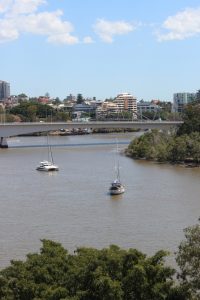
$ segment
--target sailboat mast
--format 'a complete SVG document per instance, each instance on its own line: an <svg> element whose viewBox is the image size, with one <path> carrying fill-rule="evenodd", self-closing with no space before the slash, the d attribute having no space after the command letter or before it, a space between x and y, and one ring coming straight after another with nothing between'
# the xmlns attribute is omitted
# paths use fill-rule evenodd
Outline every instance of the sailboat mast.
<svg viewBox="0 0 200 300"><path fill-rule="evenodd" d="M49 136L47 131L47 143L48 157L48 161L50 161L50 157L49 144Z"/></svg>
<svg viewBox="0 0 200 300"><path fill-rule="evenodd" d="M52 152L51 145L49 146L50 152L51 161L54 165L54 162Z"/></svg>
<svg viewBox="0 0 200 300"><path fill-rule="evenodd" d="M118 148L118 141L116 137L116 153L115 160L116 164L115 162L116 174L117 180L120 181L120 169L119 171L120 167L119 169L119 164L118 151L119 153Z"/></svg>
<svg viewBox="0 0 200 300"><path fill-rule="evenodd" d="M51 145L49 143L49 134L47 131L47 138L48 152L48 161L51 161L54 165L54 162L52 152Z"/></svg>
<svg viewBox="0 0 200 300"><path fill-rule="evenodd" d="M118 181L120 181L120 177L119 164L119 160L117 163L117 177Z"/></svg>

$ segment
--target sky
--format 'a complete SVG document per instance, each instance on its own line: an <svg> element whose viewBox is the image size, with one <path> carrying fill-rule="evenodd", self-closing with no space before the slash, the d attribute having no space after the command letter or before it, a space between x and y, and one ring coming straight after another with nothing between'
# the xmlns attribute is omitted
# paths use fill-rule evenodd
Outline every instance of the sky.
<svg viewBox="0 0 200 300"><path fill-rule="evenodd" d="M52 97L58 97L62 100L69 94L76 95L80 93L85 97L95 97L99 100L116 97L120 93L126 92L135 96L138 101L142 99L149 101L156 99L163 101L173 101L173 93L184 92L195 93L200 87L200 1L193 0L57 0L0 0L0 80L9 81L12 95L23 93L30 97L44 96L47 92Z"/></svg>

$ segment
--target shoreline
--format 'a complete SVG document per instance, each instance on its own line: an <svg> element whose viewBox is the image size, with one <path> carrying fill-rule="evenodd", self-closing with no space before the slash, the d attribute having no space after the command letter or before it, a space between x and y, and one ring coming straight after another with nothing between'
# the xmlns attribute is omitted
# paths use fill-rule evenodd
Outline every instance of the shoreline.
<svg viewBox="0 0 200 300"><path fill-rule="evenodd" d="M155 159L150 159L134 157L127 153L125 148L125 150L123 152L124 155L134 160L150 162L152 162L156 164L166 164L174 166L181 166L185 168L200 168L200 161L198 164L192 161L193 160L179 161L175 162L165 161L159 161Z"/></svg>

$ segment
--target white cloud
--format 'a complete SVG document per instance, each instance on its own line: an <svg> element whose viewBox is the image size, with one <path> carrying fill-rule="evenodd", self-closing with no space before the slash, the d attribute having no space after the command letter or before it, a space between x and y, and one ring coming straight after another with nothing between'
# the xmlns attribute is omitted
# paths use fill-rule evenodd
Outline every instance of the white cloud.
<svg viewBox="0 0 200 300"><path fill-rule="evenodd" d="M14 40L18 38L19 34L18 30L17 30L12 22L5 20L0 20L0 41L1 43L8 42Z"/></svg>
<svg viewBox="0 0 200 300"><path fill-rule="evenodd" d="M63 21L61 18L63 12L59 10L52 12L37 12L39 6L47 2L44 0L16 0L14 1L4 1L4 6L2 6L2 10L6 11L2 19L0 19L0 43L11 41L16 39L21 35L19 34L28 33L46 36L48 42L52 43L61 44L68 44L70 45L78 43L78 38L70 34L74 31L72 24L67 21Z"/></svg>
<svg viewBox="0 0 200 300"><path fill-rule="evenodd" d="M122 21L118 21L114 22L108 21L101 19L99 19L94 26L95 33L101 38L104 42L111 43L113 42L114 36L119 35L123 35L128 33L134 30L136 27L129 23Z"/></svg>
<svg viewBox="0 0 200 300"><path fill-rule="evenodd" d="M72 36L68 34L57 34L53 35L50 35L47 40L48 42L56 44L66 44L70 45L77 44L79 41L77 37Z"/></svg>
<svg viewBox="0 0 200 300"><path fill-rule="evenodd" d="M89 36L86 36L85 38L84 36L83 43L88 44L94 43L93 39Z"/></svg>
<svg viewBox="0 0 200 300"><path fill-rule="evenodd" d="M46 1L44 0L15 0L11 8L10 13L15 15L24 14L29 14L37 11L38 7L41 5L46 3Z"/></svg>
<svg viewBox="0 0 200 300"><path fill-rule="evenodd" d="M0 13L5 13L9 8L12 3L12 0L0 0Z"/></svg>
<svg viewBox="0 0 200 300"><path fill-rule="evenodd" d="M73 30L73 26L69 22L65 21L61 21L60 17L62 14L62 12L58 10L58 11L51 13L47 12L35 14L27 15L29 16L24 16L16 20L16 24L19 29L20 30L24 32L28 32L36 34L46 35L57 34L61 34L68 33Z"/></svg>
<svg viewBox="0 0 200 300"><path fill-rule="evenodd" d="M181 40L200 34L200 8L195 9L189 8L183 11L178 13L174 16L171 16L167 18L162 27L166 31L164 32L158 32L157 35L159 41L170 40Z"/></svg>

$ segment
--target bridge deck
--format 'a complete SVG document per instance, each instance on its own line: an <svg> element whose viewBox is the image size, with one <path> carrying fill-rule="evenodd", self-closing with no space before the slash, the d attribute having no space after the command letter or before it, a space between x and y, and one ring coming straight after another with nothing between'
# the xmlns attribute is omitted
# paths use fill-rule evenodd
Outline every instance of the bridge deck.
<svg viewBox="0 0 200 300"><path fill-rule="evenodd" d="M43 132L62 129L83 128L89 128L93 129L100 128L126 128L143 129L141 130L148 129L152 129L156 128L161 129L167 129L179 126L184 122L180 121L116 121L102 122L97 121L95 122L67 122L45 123L47 122L41 123L42 122L32 123L0 123L0 137L8 137L37 132Z"/></svg>

